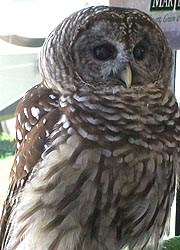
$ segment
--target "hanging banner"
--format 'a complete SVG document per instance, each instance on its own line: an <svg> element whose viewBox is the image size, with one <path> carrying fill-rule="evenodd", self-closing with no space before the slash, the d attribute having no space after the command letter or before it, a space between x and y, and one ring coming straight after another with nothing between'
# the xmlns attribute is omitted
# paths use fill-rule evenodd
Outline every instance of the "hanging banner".
<svg viewBox="0 0 180 250"><path fill-rule="evenodd" d="M110 6L126 7L135 8L147 13L148 14L158 23L166 35L170 43L172 48L176 50L180 48L180 0L109 0Z"/></svg>

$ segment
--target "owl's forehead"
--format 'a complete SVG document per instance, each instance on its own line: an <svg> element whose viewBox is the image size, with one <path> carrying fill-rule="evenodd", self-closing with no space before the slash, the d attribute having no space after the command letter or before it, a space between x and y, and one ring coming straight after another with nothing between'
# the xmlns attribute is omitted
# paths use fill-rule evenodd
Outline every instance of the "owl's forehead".
<svg viewBox="0 0 180 250"><path fill-rule="evenodd" d="M156 26L154 22L148 16L143 13L127 9L122 11L116 12L102 13L102 15L98 16L97 17L97 18L92 19L87 26L91 29L96 32L100 32L104 30L106 30L106 32L114 32L118 31L127 33L136 32L143 30L156 29Z"/></svg>
<svg viewBox="0 0 180 250"><path fill-rule="evenodd" d="M154 29L155 29L154 24L149 25L149 21L146 17L146 15L143 19L141 14L141 18L138 18L138 16L132 15L128 15L124 13L118 16L112 17L112 15L105 15L98 19L96 19L88 25L82 34L87 38L91 39L101 38L106 40L110 39L110 40L115 42L116 41L126 43L126 41L130 41L131 40L136 41L137 39L136 38L140 39L146 37L148 37L150 32L155 34Z"/></svg>

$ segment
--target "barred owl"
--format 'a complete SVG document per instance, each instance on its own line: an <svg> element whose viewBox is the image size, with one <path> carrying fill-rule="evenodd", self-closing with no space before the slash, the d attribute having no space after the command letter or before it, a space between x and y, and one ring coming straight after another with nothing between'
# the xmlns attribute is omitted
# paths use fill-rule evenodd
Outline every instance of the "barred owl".
<svg viewBox="0 0 180 250"><path fill-rule="evenodd" d="M148 244L152 244L154 250L160 249L160 242L170 210L174 195L178 167L179 141L180 126L178 108L174 95L170 89L170 83L172 63L172 52L164 35L157 24L147 15L137 10L133 9L100 6L86 8L73 14L62 22L49 36L45 42L40 57L40 66L43 82L29 90L18 106L16 123L17 135L16 141L17 149L14 163L12 168L8 195L4 206L1 225L1 250L115 250L126 249L145 250Z"/></svg>

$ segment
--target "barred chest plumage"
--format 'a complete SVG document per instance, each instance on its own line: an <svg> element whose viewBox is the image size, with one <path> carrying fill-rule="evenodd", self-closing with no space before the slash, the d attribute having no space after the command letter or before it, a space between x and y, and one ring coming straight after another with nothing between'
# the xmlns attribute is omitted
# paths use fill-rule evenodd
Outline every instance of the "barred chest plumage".
<svg viewBox="0 0 180 250"><path fill-rule="evenodd" d="M87 95L85 89L71 96L61 96L59 102L60 117L49 137L49 144L42 156L43 161L38 162L30 177L30 182L26 185L18 206L12 217L16 229L6 249L49 250L73 250L77 249L94 250L117 250L127 246L131 249L143 249L150 239L158 246L158 242L163 232L166 220L173 200L175 184L175 173L178 162L178 152L179 134L177 125L178 111L176 102L171 91L156 87L152 84L146 88L136 87L129 89L121 88L123 95L115 87L113 95L107 90L102 93L97 90ZM21 238L19 245L14 245L14 238ZM161 115L158 113L161 108Z"/></svg>

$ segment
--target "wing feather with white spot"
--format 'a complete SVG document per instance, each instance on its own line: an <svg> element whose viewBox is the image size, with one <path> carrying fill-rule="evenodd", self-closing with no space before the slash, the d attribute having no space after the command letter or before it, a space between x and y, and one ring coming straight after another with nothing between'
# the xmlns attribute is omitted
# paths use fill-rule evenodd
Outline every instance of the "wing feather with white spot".
<svg viewBox="0 0 180 250"><path fill-rule="evenodd" d="M25 139L26 139L26 136L31 129L38 124L39 120L43 118L46 113L50 112L51 110L58 106L58 96L49 89L48 89L42 84L38 84L29 90L19 104L17 108L16 115L17 119L16 120L16 142L17 150L20 146L21 142ZM42 121L45 125L46 122L45 117Z"/></svg>
<svg viewBox="0 0 180 250"><path fill-rule="evenodd" d="M18 201L17 195L21 191L25 184L36 163L40 161L42 153L44 152L47 146L48 142L48 137L52 131L54 126L59 119L61 113L58 107L58 101L59 97L51 90L47 89L43 84L39 84L30 89L25 96L20 102L17 108L16 123L16 148L17 146L16 153L14 163L11 170L10 177L10 184L7 198L4 204L3 211L1 219L1 227L0 246L3 244L2 241L6 240L6 235L8 232L8 226L10 226L9 220L11 212Z"/></svg>

